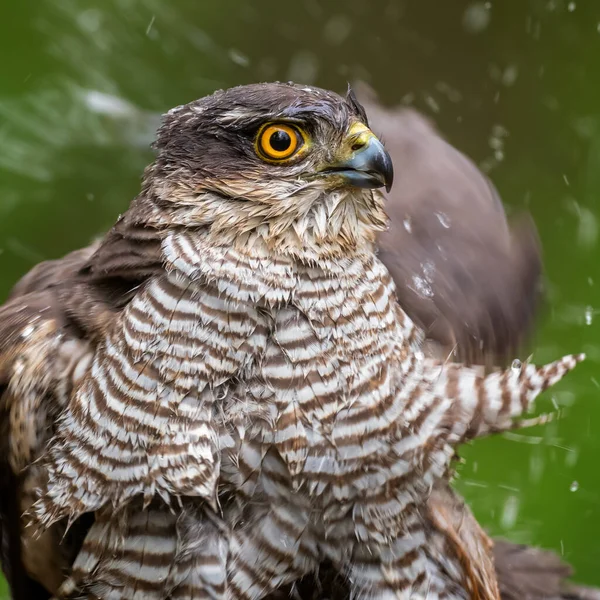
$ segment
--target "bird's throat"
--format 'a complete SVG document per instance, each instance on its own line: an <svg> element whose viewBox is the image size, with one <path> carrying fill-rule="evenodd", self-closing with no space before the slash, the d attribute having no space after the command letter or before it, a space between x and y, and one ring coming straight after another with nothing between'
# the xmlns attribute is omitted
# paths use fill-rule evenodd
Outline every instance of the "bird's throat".
<svg viewBox="0 0 600 600"><path fill-rule="evenodd" d="M387 216L383 208L384 199L380 191L349 188L327 190L320 186L308 186L287 195L271 197L264 194L258 197L245 196L213 191L186 193L170 189L167 197L158 201L162 209L157 215L161 226L175 226L194 231L195 246L233 248L244 254L259 259L281 258L313 263L372 252L377 234L387 228Z"/></svg>

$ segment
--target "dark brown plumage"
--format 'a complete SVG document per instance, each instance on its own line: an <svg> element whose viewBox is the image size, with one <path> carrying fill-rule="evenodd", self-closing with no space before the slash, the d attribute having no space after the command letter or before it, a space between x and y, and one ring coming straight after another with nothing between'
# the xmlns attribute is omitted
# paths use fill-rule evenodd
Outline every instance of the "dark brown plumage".
<svg viewBox="0 0 600 600"><path fill-rule="evenodd" d="M373 139L364 126L364 113L351 95L346 101L324 90L281 85L237 88L172 111L159 134L157 161L146 171L142 192L101 243L37 267L19 283L0 312L0 372L5 450L2 468L10 485L18 478L17 498L2 505L2 534L12 545L5 557L16 590L24 574L56 592L90 526L88 511L100 509L77 560L74 576L59 593L69 597L115 594L124 585L164 598L164 576L180 594L221 586L209 568L220 569L222 532L200 516L200 505L183 502L174 515L157 499L143 513L135 502L122 513L113 509L140 491L135 472L155 451L165 467L148 471L148 500L159 487L161 495L205 496L212 507L214 479L200 471L165 482L164 472L176 475L191 461L167 461L188 455L164 433L187 433L185 414L174 419L179 403L153 414L168 426L151 431L153 404L140 402L138 380L150 382L158 405L157 381L163 391L183 384L172 375L171 326L178 320L196 335L189 348L197 370L206 367L203 357L213 351L207 397L226 382L237 385L254 364L244 363L246 371L227 370L237 356L222 341L234 341L242 356L254 356L278 318L280 323L271 363L261 354L260 369L272 368L269 393L281 386L282 404L289 389L308 390L313 412L323 406L312 389L326 386L327 355L317 355L319 373L297 381L288 361L304 346L319 350L327 336L317 339L305 316L328 295L332 269L344 280L346 253L357 254L359 277L330 300L327 328L359 324L376 360L387 320L408 341L401 353L407 379L420 361L411 323L387 299L393 296L387 275L373 258L371 245L384 223L380 196L347 185L355 173L342 174L338 155L350 139L352 154ZM400 544L381 574L383 587L428 586L421 565L426 561L451 596L463 598L468 589L483 599L497 594L487 539L458 497L449 491L445 472L427 507L412 503L404 516L413 519L411 532L430 536L432 544L406 549ZM254 586L270 585L277 577L243 580L272 537L278 545L273 556L290 559L289 569L301 569L283 534L303 527L305 507L297 504L287 476L301 476L304 421L296 422L294 410L283 414L299 433L297 438L276 439L286 428L274 430L279 457L265 446L262 486L286 490L263 516L259 501L244 502L240 518L227 495L260 487L256 471L238 481L263 446L250 443L222 468L226 482L220 502L240 523L248 516L262 519L249 536L242 530L237 545L240 568L227 571L249 595ZM528 322L528 308L520 318L500 318L509 302L496 309L492 299L480 296L475 327L447 295L472 259L467 231L448 227L455 265L445 286L428 280L433 271L420 266L445 254L429 245L438 233L429 228L424 238L392 238L391 245L407 249L409 273L395 272L402 293L419 276L433 288L433 305L419 315L420 303L407 299L407 306L439 343L465 340L459 351L471 354L471 340L484 340L484 353L500 352L519 336L510 328ZM306 126L313 142L305 161L273 166L257 160L252 142L266 119L285 118ZM464 430L460 429L462 414L448 409L439 422L443 434L424 450L422 475L450 452L443 436L452 434L459 441L488 430L487 415L479 410ZM515 410L521 411L531 390L538 392L574 365L574 358L540 370L524 369L524 393ZM386 540L385 515L365 505L356 516L364 535ZM487 385L474 372L450 366L443 393L460 407L460 373L481 390ZM508 377L488 381L502 429L509 426L512 403L497 405L498 391L511 389ZM38 539L14 520L17 512L42 513L44 524L55 522ZM344 565L358 576L371 568L370 548L363 547ZM423 416L438 409L442 399L431 392L428 378L412 399L424 399ZM311 490L325 490L317 477L337 467L337 457L323 453ZM387 385L385 363L365 386L354 376L357 393ZM384 153L378 149L378 186L392 181ZM257 307L246 300L262 285L275 299ZM313 542L331 546L326 537L308 538L302 550L307 561L314 560ZM219 433L224 439L250 430L243 419ZM250 380L265 403L266 369ZM377 502L393 506L406 499L389 495L385 485ZM306 305L281 304L288 294L300 296L304 287ZM34 464L56 432L49 461ZM355 423L376 422L376 411L361 411ZM68 543L60 544L67 523L60 516L75 519ZM339 497L347 493L343 478L332 472ZM177 398L195 400L197 380ZM14 558L16 533L22 544L23 566ZM154 555L146 552L153 535L163 542ZM370 476L348 460L354 480ZM424 423L418 419L403 434L408 440ZM336 335L346 344L362 342L363 337ZM123 447L120 454L111 453L110 443L117 438ZM190 534L197 530L209 540L204 546ZM355 361L363 355L350 347L343 350ZM490 335L500 321L508 323L500 335ZM118 400L121 414L101 404ZM284 497L295 514L286 522ZM111 378L116 374L129 385L118 387ZM439 329L432 325L442 315L448 323ZM351 299L358 305L339 319ZM330 547L332 557L343 553L344 547ZM153 317L169 325L154 330ZM38 491L42 490L42 503L32 510ZM373 186L362 173L360 188ZM493 217L503 224L504 214L498 210ZM219 402L232 392L225 386ZM232 268L224 279L218 269ZM252 546L260 532L264 543ZM472 287L478 288L475 264ZM436 376L446 367L434 364ZM404 478L406 489L416 476ZM139 563L137 580L130 572ZM389 519L400 530L405 523ZM90 405L100 417L90 418Z"/></svg>

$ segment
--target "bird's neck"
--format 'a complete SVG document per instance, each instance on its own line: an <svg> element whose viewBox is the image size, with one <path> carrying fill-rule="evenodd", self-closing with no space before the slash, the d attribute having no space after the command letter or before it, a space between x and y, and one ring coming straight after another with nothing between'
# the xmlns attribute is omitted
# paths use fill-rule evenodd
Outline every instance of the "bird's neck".
<svg viewBox="0 0 600 600"><path fill-rule="evenodd" d="M240 253L263 260L274 257L306 264L314 264L373 252L377 235L387 227L387 216L384 210L384 200L380 191L349 188L325 192L322 188L307 186L293 194L259 199L232 195L206 188L202 193L173 186L155 184L145 190L142 206L148 225L160 228L193 231L190 237L198 237L197 243L205 248L234 248Z"/></svg>
<svg viewBox="0 0 600 600"><path fill-rule="evenodd" d="M336 281L336 287L342 294L352 294L356 287L374 267L374 262L379 263L373 252L367 249L341 257L300 260L294 256L273 254L260 242L242 249L231 245L214 245L208 232L200 233L188 229L169 233L163 240L162 249L165 266L169 272L200 283L209 282L216 284L221 293L240 301L260 304L277 305L292 303L303 282L323 277Z"/></svg>

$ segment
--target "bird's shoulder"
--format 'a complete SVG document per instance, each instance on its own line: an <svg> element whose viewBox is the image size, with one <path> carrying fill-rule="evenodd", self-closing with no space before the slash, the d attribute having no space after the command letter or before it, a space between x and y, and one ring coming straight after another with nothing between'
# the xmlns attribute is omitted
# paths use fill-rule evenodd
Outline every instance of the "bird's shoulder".
<svg viewBox="0 0 600 600"><path fill-rule="evenodd" d="M36 578L43 580L45 564L38 557L47 539L33 539L23 546L19 523L21 514L29 509L33 500L26 491L35 487L39 470L30 466L40 456L54 430L56 420L67 402L76 378L82 374L77 365L89 364L98 343L109 326L150 278L161 273L160 241L156 231L146 230L122 218L101 240L58 259L45 261L35 266L15 284L0 311L0 477L5 493L0 504L0 536L3 548L1 562L17 597L30 598L37 597L31 590L32 583L18 556L30 567L34 557Z"/></svg>
<svg viewBox="0 0 600 600"><path fill-rule="evenodd" d="M118 313L130 302L150 278L164 274L160 251L160 239L156 231L119 221L102 239L84 248L72 252L61 258L42 262L35 266L14 285L4 305L0 306L0 385L6 385L15 359L33 345L39 345L42 336L59 335L63 342L76 338L93 344L99 339Z"/></svg>

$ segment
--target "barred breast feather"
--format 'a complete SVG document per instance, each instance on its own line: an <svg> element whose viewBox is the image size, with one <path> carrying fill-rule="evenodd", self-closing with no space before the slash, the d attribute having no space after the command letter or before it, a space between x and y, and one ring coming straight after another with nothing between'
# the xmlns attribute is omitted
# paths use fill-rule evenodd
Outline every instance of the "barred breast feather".
<svg viewBox="0 0 600 600"><path fill-rule="evenodd" d="M203 244L202 235L170 234L162 241L166 273L149 280L110 328L59 424L57 437L50 451L48 485L36 508L36 517L43 525L94 510L99 515L64 590L94 590L90 597L223 598L258 599L314 570L326 558L350 581L355 594L370 598L467 598L459 582L465 573L458 557L454 565L456 588L447 587L449 563L442 567L432 554L431 531L424 510L430 490L447 477L456 444L491 432L510 429L541 391L558 380L582 358L571 356L541 368L530 365L484 376L476 369L428 360L421 351L422 335L396 303L393 283L385 267L371 254L358 254L334 261L310 264ZM186 547L177 524L192 509L207 542ZM140 514L139 501L150 507ZM186 571L190 559L196 567Z"/></svg>
<svg viewBox="0 0 600 600"><path fill-rule="evenodd" d="M262 352L266 342L266 326L255 308L241 306L230 299L221 297L213 285L196 286L175 272L150 281L128 306L107 335L95 356L88 376L75 393L68 411L61 420L57 439L50 455L53 466L47 504L55 508L47 514L54 519L96 510L107 502L118 505L140 493L150 500L155 493L167 499L170 495L202 497L215 505L219 462L214 397L226 393L232 379L249 368Z"/></svg>

